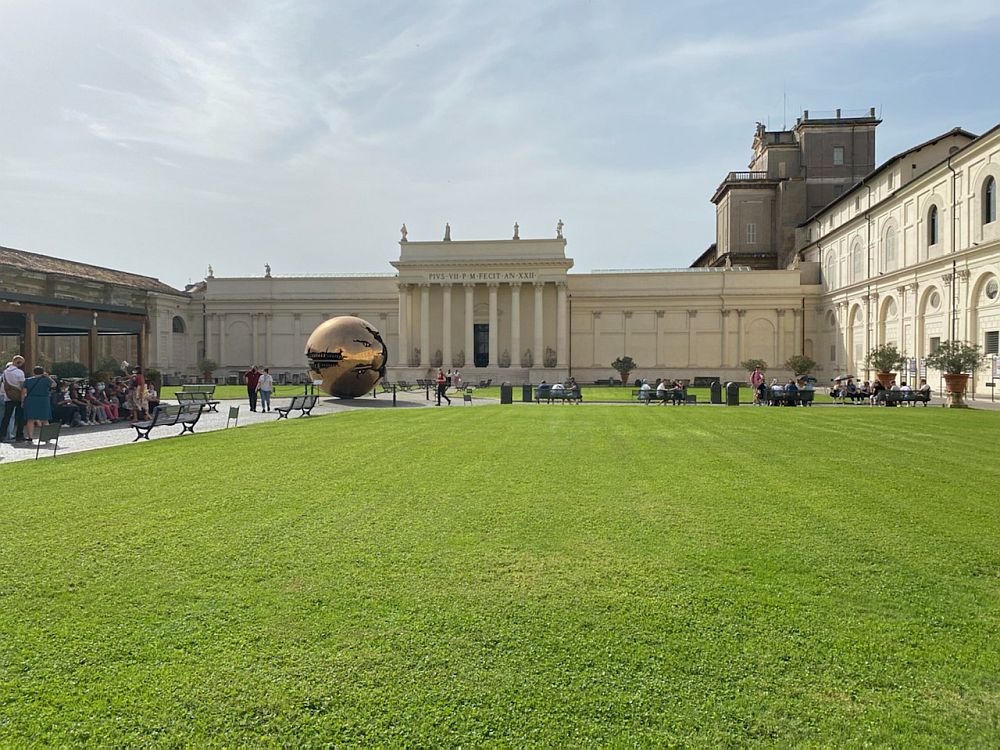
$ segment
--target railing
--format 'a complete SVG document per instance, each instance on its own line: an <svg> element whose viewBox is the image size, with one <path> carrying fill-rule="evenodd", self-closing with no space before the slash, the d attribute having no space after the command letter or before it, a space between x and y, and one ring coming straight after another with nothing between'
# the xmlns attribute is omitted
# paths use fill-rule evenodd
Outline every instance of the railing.
<svg viewBox="0 0 1000 750"><path fill-rule="evenodd" d="M875 118L875 112L874 107L867 109L838 109L826 111L814 110L804 110L801 120L845 119L864 118Z"/></svg>
<svg viewBox="0 0 1000 750"><path fill-rule="evenodd" d="M742 181L764 181L768 179L768 173L764 171L735 171L733 172L729 172L726 179L727 182Z"/></svg>
<svg viewBox="0 0 1000 750"><path fill-rule="evenodd" d="M657 273L694 273L717 272L748 271L752 271L751 267L747 266L733 266L728 268L720 267L695 267L673 268L604 269L594 269L589 273L594 274L634 274Z"/></svg>

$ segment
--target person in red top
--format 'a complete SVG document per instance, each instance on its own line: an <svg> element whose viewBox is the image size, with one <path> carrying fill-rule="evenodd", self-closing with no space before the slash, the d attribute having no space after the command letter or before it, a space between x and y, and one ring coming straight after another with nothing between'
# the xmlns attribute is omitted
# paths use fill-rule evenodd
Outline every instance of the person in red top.
<svg viewBox="0 0 1000 750"><path fill-rule="evenodd" d="M439 368L437 372L436 382L437 388L437 405L441 405L441 398L443 397L448 403L450 405L451 401L446 392L447 388L447 380L444 371Z"/></svg>
<svg viewBox="0 0 1000 750"><path fill-rule="evenodd" d="M244 374L249 400L251 411L256 411L258 386L261 375L256 366L254 366Z"/></svg>

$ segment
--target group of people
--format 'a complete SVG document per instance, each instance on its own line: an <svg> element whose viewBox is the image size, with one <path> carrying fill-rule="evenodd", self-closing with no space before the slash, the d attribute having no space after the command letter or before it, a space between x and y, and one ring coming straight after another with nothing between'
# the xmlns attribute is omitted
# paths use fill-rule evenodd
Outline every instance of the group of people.
<svg viewBox="0 0 1000 750"><path fill-rule="evenodd" d="M837 377L829 393L833 399L845 402L849 400L855 403L863 403L867 401L871 406L882 405L895 406L898 402L888 400L885 394L889 391L914 392L914 389L905 381L897 382L894 377L888 388L879 381L856 383L852 377L843 378ZM931 388L925 379L920 379L919 384L916 391L929 400L931 393ZM906 400L898 403L907 404Z"/></svg>
<svg viewBox="0 0 1000 750"><path fill-rule="evenodd" d="M686 393L686 385L678 380L672 380L657 378L655 382L655 386L650 384L647 380L642 380L639 391L639 400L649 404L653 399L654 389L656 398L663 406L669 402L674 405L684 404Z"/></svg>
<svg viewBox="0 0 1000 750"><path fill-rule="evenodd" d="M79 380L60 380L49 373L41 366L35 366L30 376L25 372L24 356L16 355L6 365L2 373L2 386L0 396L3 402L3 417L0 426L0 440L12 439L16 443L32 442L35 438L35 431L45 424L57 421L68 427L87 425L108 424L118 421L136 421L149 418L151 410L159 404L159 396L152 384L146 382L140 367L135 367L124 377L120 377L111 382Z"/></svg>
<svg viewBox="0 0 1000 750"><path fill-rule="evenodd" d="M267 367L261 368L255 365L243 374L246 385L251 412L256 412L259 397L262 412L270 412L271 398L274 387L273 375L271 376Z"/></svg>

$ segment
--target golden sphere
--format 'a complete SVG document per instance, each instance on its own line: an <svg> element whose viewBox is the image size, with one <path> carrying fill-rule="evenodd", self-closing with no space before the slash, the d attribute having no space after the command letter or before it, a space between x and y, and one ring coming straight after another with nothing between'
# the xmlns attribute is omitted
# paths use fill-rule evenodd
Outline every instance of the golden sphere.
<svg viewBox="0 0 1000 750"><path fill-rule="evenodd" d="M339 316L328 320L317 327L308 338L305 351L310 367L309 376L314 381L322 381L321 389L333 396L347 399L361 396L372 390L382 376L388 359L388 352L378 330L364 319L351 316Z"/></svg>

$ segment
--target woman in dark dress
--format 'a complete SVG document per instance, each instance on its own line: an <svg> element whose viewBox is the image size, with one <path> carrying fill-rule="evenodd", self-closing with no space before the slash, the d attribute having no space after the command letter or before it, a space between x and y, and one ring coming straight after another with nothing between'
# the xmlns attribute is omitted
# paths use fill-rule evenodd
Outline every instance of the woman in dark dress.
<svg viewBox="0 0 1000 750"><path fill-rule="evenodd" d="M45 425L52 419L50 393L52 381L40 365L33 368L33 376L25 380L24 387L26 395L24 402L26 436L29 441L33 439L33 428Z"/></svg>

